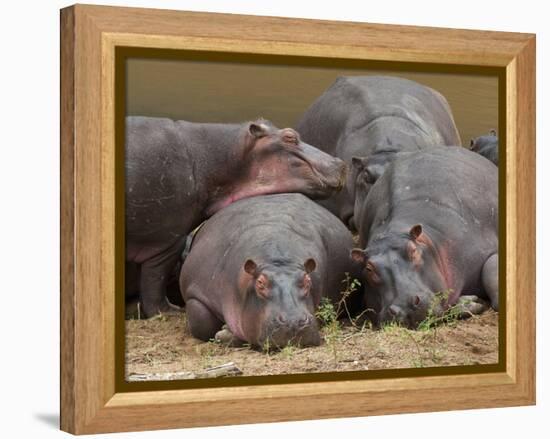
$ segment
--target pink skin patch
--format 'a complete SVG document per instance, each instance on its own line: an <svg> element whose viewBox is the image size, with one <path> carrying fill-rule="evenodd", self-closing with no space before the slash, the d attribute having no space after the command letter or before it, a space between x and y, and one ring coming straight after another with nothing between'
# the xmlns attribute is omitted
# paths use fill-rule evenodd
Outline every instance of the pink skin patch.
<svg viewBox="0 0 550 439"><path fill-rule="evenodd" d="M434 249L437 256L436 261L439 273L441 274L446 291L453 290L451 295L448 300L448 304L454 304L461 293L452 288L454 284L454 274L451 269L452 265L450 262L448 254L448 243L442 244L439 248L435 246L430 237L424 232L417 237L416 241Z"/></svg>
<svg viewBox="0 0 550 439"><path fill-rule="evenodd" d="M241 340L248 341L244 335L244 332L242 328L242 322L238 318L239 312L234 312L232 310L225 314L226 324L232 334Z"/></svg>
<svg viewBox="0 0 550 439"><path fill-rule="evenodd" d="M226 324L233 335L244 341L255 342L255 340L249 340L244 336L243 323L241 318L244 312L242 300L243 298L238 295L232 300L224 303L222 311ZM238 284L239 292L246 292L253 279L252 275L248 273L243 269L239 275Z"/></svg>
<svg viewBox="0 0 550 439"><path fill-rule="evenodd" d="M447 290L453 289L450 296L449 295L448 303L452 305L452 304L456 303L461 292L456 290L453 286L455 282L454 274L451 268L452 266L448 253L448 243L444 243L438 250L438 258L437 263L444 280Z"/></svg>
<svg viewBox="0 0 550 439"><path fill-rule="evenodd" d="M238 299L225 304L222 311L226 324L233 335L244 341L247 341L244 335L244 332L242 328L242 322L240 318L242 314L242 308L238 302Z"/></svg>
<svg viewBox="0 0 550 439"><path fill-rule="evenodd" d="M252 164L241 180L232 187L224 188L228 191L210 205L206 210L207 217L235 202L242 199L262 195L302 192L313 187L326 188L327 184L309 161L301 156L302 168L298 171L292 170L289 153L272 155ZM287 130L286 136L291 137L286 139L287 143L292 143L292 147L296 147L295 133L291 130ZM261 148L261 140L256 143L255 149Z"/></svg>
<svg viewBox="0 0 550 439"><path fill-rule="evenodd" d="M263 187L259 187L255 189L244 189L240 191L235 192L211 205L207 210L207 215L210 216L218 211L239 200L256 196L276 194L285 192L285 188L282 186L265 186ZM293 192L289 187L288 192Z"/></svg>

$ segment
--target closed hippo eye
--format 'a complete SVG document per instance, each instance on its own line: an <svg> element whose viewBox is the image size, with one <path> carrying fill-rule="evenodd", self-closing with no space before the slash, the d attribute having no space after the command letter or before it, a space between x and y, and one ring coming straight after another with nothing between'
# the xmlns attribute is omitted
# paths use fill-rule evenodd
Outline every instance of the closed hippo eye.
<svg viewBox="0 0 550 439"><path fill-rule="evenodd" d="M411 241L410 240L407 244L407 254L408 258L413 264L413 266L418 267L422 264L422 253L421 251L416 244Z"/></svg>
<svg viewBox="0 0 550 439"><path fill-rule="evenodd" d="M256 280L255 283L255 290L257 295L261 298L265 299L269 299L269 298L271 294L270 293L269 282L267 278L264 274L260 274Z"/></svg>
<svg viewBox="0 0 550 439"><path fill-rule="evenodd" d="M303 282L302 286L303 296L306 297L310 294L311 287L312 281L311 283L311 278L307 273L305 276L304 274Z"/></svg>

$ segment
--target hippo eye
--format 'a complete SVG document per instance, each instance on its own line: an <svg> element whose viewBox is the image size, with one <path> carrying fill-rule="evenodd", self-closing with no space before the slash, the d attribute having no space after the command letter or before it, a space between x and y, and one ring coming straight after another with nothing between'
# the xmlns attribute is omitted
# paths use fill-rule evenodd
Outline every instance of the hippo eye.
<svg viewBox="0 0 550 439"><path fill-rule="evenodd" d="M381 280L377 273L376 269L372 263L371 262L367 262L366 266L367 278L368 283L372 285L381 283Z"/></svg>
<svg viewBox="0 0 550 439"><path fill-rule="evenodd" d="M306 296L310 293L311 285L311 278L310 276L306 274L303 278L302 285L303 295Z"/></svg>
<svg viewBox="0 0 550 439"><path fill-rule="evenodd" d="M409 260L416 266L420 266L422 263L422 256L421 252L416 245L411 242L409 242L407 246L407 255Z"/></svg>
<svg viewBox="0 0 550 439"><path fill-rule="evenodd" d="M255 283L255 290L258 296L265 299L269 298L270 294L270 293L267 280L263 274L259 276Z"/></svg>

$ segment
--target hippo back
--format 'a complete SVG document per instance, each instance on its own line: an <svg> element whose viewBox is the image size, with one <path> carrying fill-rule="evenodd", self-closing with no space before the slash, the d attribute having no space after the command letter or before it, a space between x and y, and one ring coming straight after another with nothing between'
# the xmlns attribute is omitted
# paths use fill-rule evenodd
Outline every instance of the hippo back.
<svg viewBox="0 0 550 439"><path fill-rule="evenodd" d="M401 127L409 128L406 134L420 146L460 145L461 141L449 106L445 98L435 90L410 80L387 76L357 76L355 77L339 77L328 90L315 101L305 113L296 126L305 142L312 142L320 149L342 158L353 155L365 156L376 151L376 147L387 146L387 140L396 145L407 149L406 137L398 133L396 139L391 138L396 134L382 128ZM351 152L347 151L345 139L357 131L367 134L372 138L365 138L360 148Z"/></svg>

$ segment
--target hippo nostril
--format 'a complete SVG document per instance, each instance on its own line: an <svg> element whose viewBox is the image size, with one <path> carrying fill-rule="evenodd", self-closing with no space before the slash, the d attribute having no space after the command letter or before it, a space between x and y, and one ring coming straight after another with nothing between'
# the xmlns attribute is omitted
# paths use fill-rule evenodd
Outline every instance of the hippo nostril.
<svg viewBox="0 0 550 439"><path fill-rule="evenodd" d="M279 314L276 318L276 322L279 324L284 324L286 323L286 319L284 315L283 314Z"/></svg>
<svg viewBox="0 0 550 439"><path fill-rule="evenodd" d="M312 316L308 314L304 314L298 321L298 325L301 327L309 326L311 324L312 320Z"/></svg>
<svg viewBox="0 0 550 439"><path fill-rule="evenodd" d="M393 305L391 305L388 309L389 314L394 317L396 317L399 313L399 312L398 308Z"/></svg>

